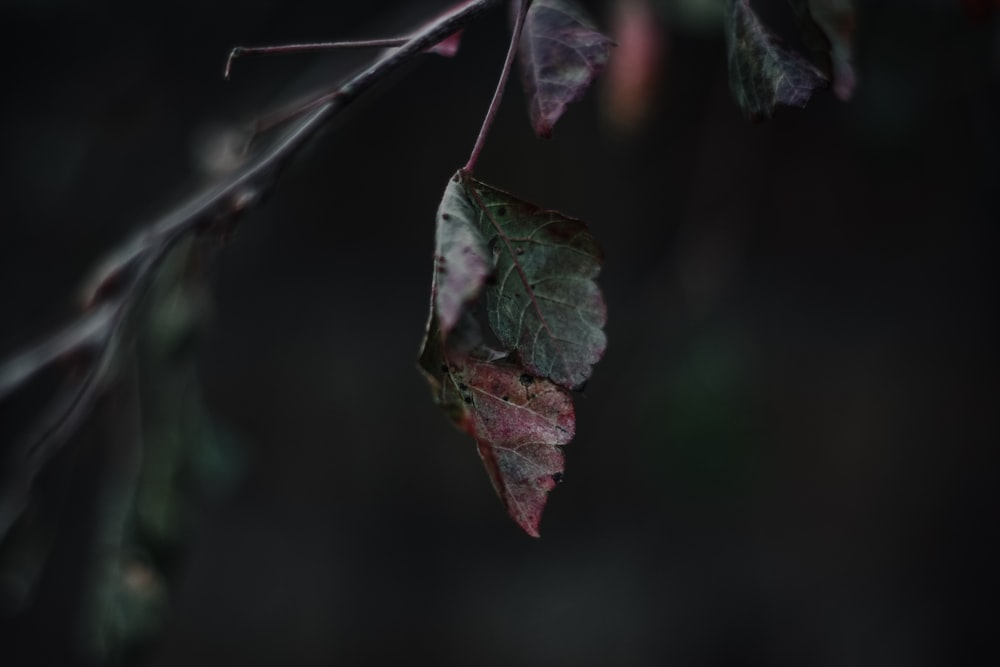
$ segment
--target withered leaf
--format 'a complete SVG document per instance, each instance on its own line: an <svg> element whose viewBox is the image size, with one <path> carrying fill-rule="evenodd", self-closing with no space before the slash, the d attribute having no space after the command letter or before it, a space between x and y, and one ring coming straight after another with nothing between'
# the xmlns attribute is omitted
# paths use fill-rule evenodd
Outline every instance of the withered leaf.
<svg viewBox="0 0 1000 667"><path fill-rule="evenodd" d="M606 65L614 41L597 31L592 21L578 5L570 0L535 0L528 10L522 36L519 45L519 57L524 85L529 101L529 113L536 135L550 138L553 127L570 103L580 100L593 81Z"/></svg>
<svg viewBox="0 0 1000 667"><path fill-rule="evenodd" d="M828 86L828 80L814 65L797 53L783 46L775 35L764 26L750 7L748 0L727 0L725 33L728 55L730 88L739 105L750 119L757 121L769 118L779 106L804 107L814 91Z"/></svg>
<svg viewBox="0 0 1000 667"><path fill-rule="evenodd" d="M509 515L531 536L538 537L541 517L549 491L563 475L564 458L559 446L567 444L574 436L575 420L571 397L566 390L545 379L528 376L520 366L505 359L491 361L463 355L456 359L450 357L445 342L438 336L432 335L427 338L421 360L421 368L431 386L436 401L460 428L475 438L480 456L496 491L502 500Z"/></svg>
<svg viewBox="0 0 1000 667"><path fill-rule="evenodd" d="M535 537L549 490L563 477L563 456L559 448L573 437L575 421L569 390L585 383L607 343L602 328L607 316L603 297L594 280L600 269L601 252L583 222L544 210L459 172L449 181L439 208L431 307L419 362L436 400L457 425L476 439L480 456L511 517L527 532ZM487 323L481 323L476 316L478 306L484 306Z"/></svg>

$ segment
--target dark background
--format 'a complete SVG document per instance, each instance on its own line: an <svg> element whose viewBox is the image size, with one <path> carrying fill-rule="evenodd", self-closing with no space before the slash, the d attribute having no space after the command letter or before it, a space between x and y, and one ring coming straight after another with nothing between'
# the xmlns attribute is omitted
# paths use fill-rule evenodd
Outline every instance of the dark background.
<svg viewBox="0 0 1000 667"><path fill-rule="evenodd" d="M189 384L233 446L237 481L188 513L179 544L149 556L167 579L171 612L160 635L124 659L146 665L496 664L501 665L967 665L996 650L994 448L997 441L996 225L1000 217L1000 14L975 19L951 2L860 2L856 96L848 104L819 93L804 111L784 111L763 126L746 123L728 92L722 31L699 29L665 12L668 45L651 118L628 134L615 129L601 112L604 87L570 110L547 143L532 137L520 87L511 87L477 172L484 180L587 221L607 252L601 282L609 304L608 351L577 405L579 434L567 448L567 480L551 494L539 541L525 536L504 514L470 442L436 409L413 363L426 319L436 205L448 177L466 161L502 62L507 26L501 11L467 31L458 59L427 57L339 116L287 168L266 202L247 216L207 271L211 303L194 350L198 383ZM72 316L74 293L104 252L204 182L204 148L215 137L366 62L363 53L244 60L226 84L220 69L230 46L397 34L435 12L431 3L250 2L79 3L0 2L0 81L0 354L7 356ZM88 458L102 426L90 423L54 465L56 541L26 612L5 618L0 664L78 660L79 585L94 477L102 467ZM795 29L781 4L758 3L779 33ZM606 19L612 3L590 3Z"/></svg>

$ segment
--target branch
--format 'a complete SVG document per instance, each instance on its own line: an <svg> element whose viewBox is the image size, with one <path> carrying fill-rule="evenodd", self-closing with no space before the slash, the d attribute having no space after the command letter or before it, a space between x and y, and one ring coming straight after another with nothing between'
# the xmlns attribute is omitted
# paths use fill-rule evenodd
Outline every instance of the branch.
<svg viewBox="0 0 1000 667"><path fill-rule="evenodd" d="M36 346L12 357L0 366L0 402L57 362L82 356L86 368L49 403L36 427L5 452L4 476L0 481L0 542L26 506L35 478L92 410L100 395L116 377L118 352L131 337L137 308L160 264L179 241L192 234L216 230L234 224L237 217L260 199L260 195L275 182L282 167L327 121L376 84L431 47L481 17L488 10L499 4L501 0L469 0L418 30L403 46L386 54L330 92L318 97L277 139L251 157L245 165L210 188L195 195L143 229L109 257L84 296L84 313L75 321Z"/></svg>
<svg viewBox="0 0 1000 667"><path fill-rule="evenodd" d="M230 79L234 60L250 55L268 55L315 52L338 49L356 49L369 48L396 47L405 45L410 38L405 38L380 39L294 44L260 47L234 47L230 52L224 68L223 79Z"/></svg>

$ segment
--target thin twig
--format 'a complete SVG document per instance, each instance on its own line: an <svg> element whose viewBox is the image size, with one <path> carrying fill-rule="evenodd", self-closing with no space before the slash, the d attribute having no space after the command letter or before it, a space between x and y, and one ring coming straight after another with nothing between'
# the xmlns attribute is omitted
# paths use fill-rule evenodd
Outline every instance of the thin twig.
<svg viewBox="0 0 1000 667"><path fill-rule="evenodd" d="M294 44L259 47L234 47L227 58L224 70L224 78L228 80L231 74L233 61L237 58L249 55L283 54L317 52L326 50L395 47L405 45L412 37L399 37L367 40L342 41Z"/></svg>
<svg viewBox="0 0 1000 667"><path fill-rule="evenodd" d="M318 97L322 102L293 121L278 139L254 155L239 170L182 203L146 227L111 255L112 259L85 297L87 311L77 320L42 343L0 364L0 401L53 364L83 351L91 354L86 370L51 401L36 429L5 452L4 478L0 480L0 542L26 506L35 477L88 416L98 398L117 375L116 360L123 345L130 339L136 311L159 265L180 240L197 231L231 221L260 198L259 194L273 183L282 166L333 116L379 82L421 53L471 23L501 0L470 0L422 27L403 46L388 53L332 91Z"/></svg>
<svg viewBox="0 0 1000 667"><path fill-rule="evenodd" d="M466 165L460 170L467 174L472 172L485 144L485 141L494 121L507 84L520 41L525 19L531 0L521 0L516 17L511 39L501 74L489 108Z"/></svg>

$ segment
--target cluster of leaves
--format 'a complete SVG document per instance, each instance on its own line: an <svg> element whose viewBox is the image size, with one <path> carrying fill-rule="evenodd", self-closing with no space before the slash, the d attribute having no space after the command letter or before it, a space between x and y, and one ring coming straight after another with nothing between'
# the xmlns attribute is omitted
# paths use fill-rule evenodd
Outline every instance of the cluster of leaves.
<svg viewBox="0 0 1000 667"><path fill-rule="evenodd" d="M482 461L510 516L529 534L536 536L548 493L563 477L562 447L574 436L575 421L570 391L585 384L605 348L606 305L594 280L600 268L601 252L584 223L538 207L471 177L477 151L468 165L450 180L438 210L431 308L419 363L437 402L460 428L475 438ZM854 16L849 0L790 0L807 44L820 60L819 67L786 46L763 25L746 0L725 0L725 27L732 91L740 107L753 121L770 117L779 106L804 106L815 90L831 86L842 99L850 97L854 83L850 47ZM583 10L571 0L537 0L525 8L521 2L511 3L516 18L514 34L533 127L539 137L548 137L569 103L579 100L608 61L612 40L598 32Z"/></svg>
<svg viewBox="0 0 1000 667"><path fill-rule="evenodd" d="M581 388L605 350L605 302L594 280L600 269L601 250L583 222L543 209L473 178L468 169L462 169L448 182L437 216L435 260L430 315L419 363L437 402L461 429L473 436L486 469L510 516L530 535L536 536L548 493L563 477L563 456L559 448L574 436L575 420L570 390ZM612 40L596 31L582 9L569 0L536 0L521 17L524 26L517 45L532 125L538 137L548 137L569 103L579 100L608 60Z"/></svg>
<svg viewBox="0 0 1000 667"><path fill-rule="evenodd" d="M514 34L496 95L468 163L449 180L438 210L430 313L418 363L436 401L459 428L472 436L494 487L510 515L529 535L536 536L549 491L564 478L562 449L576 434L572 391L582 389L605 350L606 305L596 281L602 262L601 249L583 222L537 206L475 178L472 172L516 56L519 61L533 130L546 139L570 104L580 99L607 64L613 43L573 0L512 0ZM169 266L191 236L223 231L253 202L282 163L329 117L418 53L455 56L463 28L501 0L467 0L406 38L233 50L227 70L238 55L351 47L398 47L336 89L279 118L288 129L224 179L151 224L115 254L88 291L84 315L63 331L0 367L0 402L63 359L79 360L84 369L58 396L37 427L5 456L6 474L0 487L0 542L27 506L34 479L92 410L123 392L137 394L136 323L157 310L158 298L183 285ZM125 462L106 492L115 511L101 523L104 542L118 545L94 572L93 636L110 645L148 635L163 618L165 588L157 570L135 555L142 547L134 532L167 550L176 537L185 500L176 483L182 468L219 485L225 476L204 454L220 458L226 447L214 445L197 407L158 399L155 387L147 404L171 404L144 417L143 433L131 420L115 419L121 433L107 436ZM785 46L761 21L747 0L723 0L731 88L740 107L753 121L770 117L779 106L804 106L815 90L831 87L842 100L851 96L854 84L850 44L855 22L850 0L789 0L815 63ZM23 540L7 552L26 580L34 580L51 543L43 526L21 524ZM173 349L191 323L157 323L145 334L176 331L153 348ZM174 383L161 381L163 396L181 395ZM172 298L169 312L180 312ZM159 355L144 368L155 368Z"/></svg>
<svg viewBox="0 0 1000 667"><path fill-rule="evenodd" d="M855 80L851 59L851 40L854 29L854 13L850 0L789 0L799 22L804 42L820 63L818 67L797 52L785 46L779 38L767 28L750 6L749 0L725 0L725 32L728 55L730 88L737 102L751 120L758 121L769 118L779 106L804 107L816 90L832 87L839 98L845 100L852 96Z"/></svg>
<svg viewBox="0 0 1000 667"><path fill-rule="evenodd" d="M568 105L580 99L608 62L612 43L573 0L511 0L515 20L511 45L496 95L468 163L449 181L438 212L435 264L430 315L419 363L437 400L459 427L473 435L490 476L509 513L529 534L536 535L548 492L563 476L562 447L574 436L575 424L571 392L583 386L604 351L605 302L594 280L600 270L601 251L583 222L535 206L474 178L472 172L516 56L519 61L532 125L538 137L548 137ZM112 257L111 270L103 272L83 315L67 329L0 366L0 401L62 359L88 358L87 370L53 401L52 410L9 456L9 480L0 491L0 540L26 507L34 479L121 374L115 361L131 340L137 305L167 254L186 237L230 223L251 204L277 169L322 123L384 77L418 54L456 55L462 30L502 0L467 0L407 37L347 43L310 44L234 50L229 60L239 55L347 47L399 46L335 89L267 126L288 124L288 129L216 185L186 201L148 227ZM855 19L850 0L789 0L816 64L783 45L764 25L746 0L723 0L731 87L745 113L754 120L770 117L778 106L803 106L815 90L830 86L842 98L850 97L854 84L850 44Z"/></svg>

